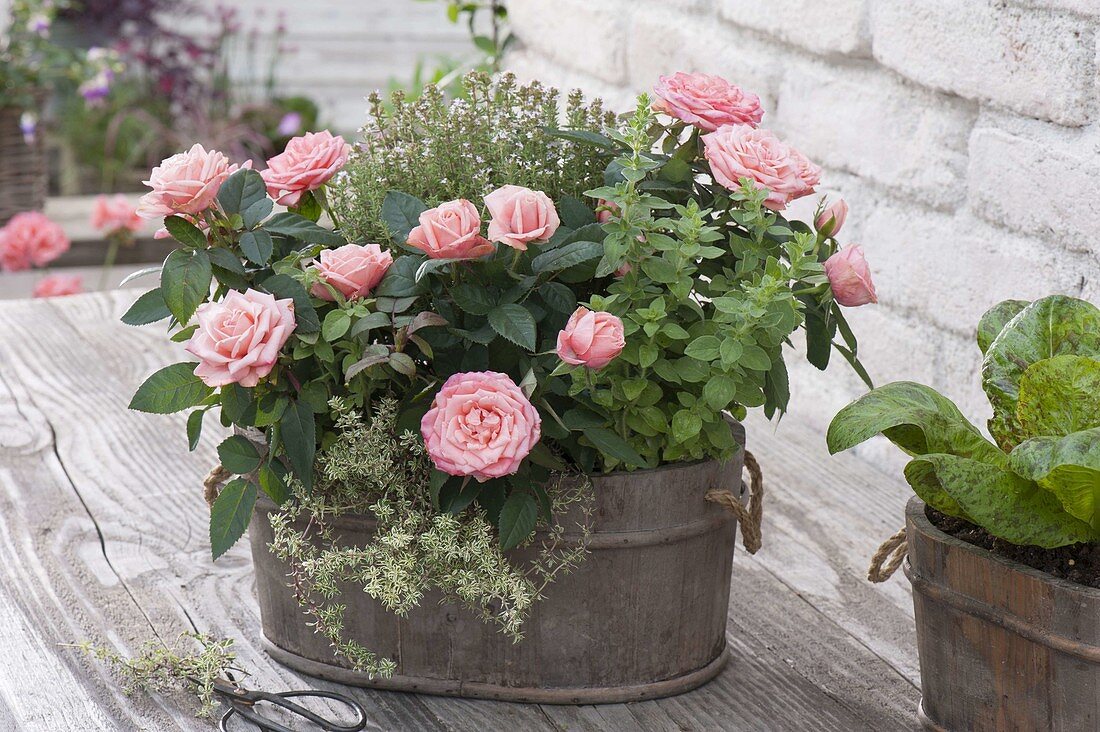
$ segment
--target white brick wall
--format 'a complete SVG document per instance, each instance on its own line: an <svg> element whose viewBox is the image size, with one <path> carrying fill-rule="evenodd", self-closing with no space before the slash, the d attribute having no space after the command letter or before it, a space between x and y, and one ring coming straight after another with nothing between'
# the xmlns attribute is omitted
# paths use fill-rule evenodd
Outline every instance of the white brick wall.
<svg viewBox="0 0 1100 732"><path fill-rule="evenodd" d="M640 0L597 3L509 0L519 44L510 64L521 76L586 88L620 106L651 87L659 74L688 69L717 73L759 94L766 105L765 125L777 130L826 168L822 193L843 195L853 207L841 239L863 244L875 273L881 304L848 311L862 342L862 356L877 382L908 378L929 384L952 396L969 417L984 423L988 409L978 383L979 353L972 337L976 320L987 307L1004 298L1033 298L1059 291L1100 302L1100 125L1097 65L1100 0L773 0L763 3L744 0ZM824 428L834 412L865 389L840 362L826 375L792 357L792 417ZM899 466L897 452L871 443L863 453L883 465ZM802 201L792 210L805 217L813 208L813 201Z"/></svg>

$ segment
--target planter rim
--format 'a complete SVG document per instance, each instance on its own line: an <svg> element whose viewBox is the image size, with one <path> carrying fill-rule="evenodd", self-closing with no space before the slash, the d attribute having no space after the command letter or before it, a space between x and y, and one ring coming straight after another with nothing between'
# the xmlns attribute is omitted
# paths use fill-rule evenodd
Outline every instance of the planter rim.
<svg viewBox="0 0 1100 732"><path fill-rule="evenodd" d="M1023 564L957 538L938 529L926 516L926 505L918 496L913 496L908 501L905 512L907 518L921 531L939 542L950 545L964 551L981 556L989 561L995 562L1010 570L1026 575L1053 586L1059 587L1066 591L1082 595L1100 603L1100 588L1094 588L1054 576L1050 574ZM906 559L906 573L912 578L913 571L911 561Z"/></svg>

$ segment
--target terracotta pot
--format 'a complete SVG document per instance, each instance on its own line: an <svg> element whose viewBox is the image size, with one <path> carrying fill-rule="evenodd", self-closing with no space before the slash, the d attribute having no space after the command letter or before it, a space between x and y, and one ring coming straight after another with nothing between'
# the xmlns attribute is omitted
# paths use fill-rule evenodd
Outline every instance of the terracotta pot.
<svg viewBox="0 0 1100 732"><path fill-rule="evenodd" d="M595 507L588 556L573 573L555 579L524 624L525 638L517 644L462 606L439 604L439 597L428 595L405 619L392 614L355 585L343 587L348 636L398 664L393 678L373 680L344 666L334 658L325 637L313 633L287 585L287 568L267 550L273 534L267 515L275 506L262 496L251 522L250 533L266 649L276 660L305 673L348 684L423 693L544 703L583 704L649 699L688 691L715 677L727 660L725 633L737 521L726 510L704 499L709 488L726 488L741 494L742 452L726 465L708 461L594 478ZM372 517L346 517L339 526L342 544L362 545L373 533ZM743 426L732 424L737 440L744 444ZM516 550L514 557L522 561L531 550Z"/></svg>
<svg viewBox="0 0 1100 732"><path fill-rule="evenodd" d="M925 729L976 732L995 730L1041 730L1053 732L1080 732L1100 729L1100 590L1069 582L1001 557L941 532L927 519L924 503L914 497L907 506L908 577L912 581L923 697L919 714Z"/></svg>

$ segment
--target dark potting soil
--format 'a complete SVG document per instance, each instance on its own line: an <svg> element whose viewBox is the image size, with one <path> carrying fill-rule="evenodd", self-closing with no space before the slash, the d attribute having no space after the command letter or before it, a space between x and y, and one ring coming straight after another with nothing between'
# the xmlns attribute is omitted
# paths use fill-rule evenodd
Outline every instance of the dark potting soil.
<svg viewBox="0 0 1100 732"><path fill-rule="evenodd" d="M1090 587L1100 589L1100 543L1077 544L1051 549L1032 546L1022 546L1013 544L993 536L984 530L968 522L949 516L929 507L926 513L932 524L945 533L975 546L991 551L996 554L1059 578Z"/></svg>

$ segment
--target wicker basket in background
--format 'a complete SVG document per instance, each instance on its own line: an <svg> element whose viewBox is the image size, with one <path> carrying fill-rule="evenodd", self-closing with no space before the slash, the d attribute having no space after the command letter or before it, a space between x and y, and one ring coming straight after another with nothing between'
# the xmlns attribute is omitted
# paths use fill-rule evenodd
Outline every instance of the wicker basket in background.
<svg viewBox="0 0 1100 732"><path fill-rule="evenodd" d="M41 131L30 144L25 140L20 125L20 121L23 110L17 108L0 106L0 227L18 212L29 210L41 210L45 204L48 178L46 154Z"/></svg>

